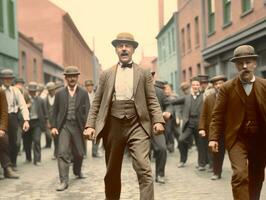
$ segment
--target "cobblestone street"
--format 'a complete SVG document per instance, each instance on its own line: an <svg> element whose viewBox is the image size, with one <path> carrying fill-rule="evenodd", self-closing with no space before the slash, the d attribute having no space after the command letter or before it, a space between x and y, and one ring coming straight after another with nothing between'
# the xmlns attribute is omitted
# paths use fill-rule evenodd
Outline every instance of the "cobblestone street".
<svg viewBox="0 0 266 200"><path fill-rule="evenodd" d="M6 179L0 181L0 186L1 194L0 199L73 199L104 200L104 188L103 179L105 171L105 164L103 158L92 158L89 151L88 158L84 160L83 171L88 178L79 180L74 178L72 174L72 170L70 170L70 182L68 190L61 192L56 192L55 189L58 183L58 178L57 161L51 160L52 152L50 149L42 149L42 165L37 167L32 164L24 164L24 152L19 158L19 168L20 180L14 180ZM172 154L168 154L168 159L166 169L166 184L159 184L155 183L155 200L232 200L230 181L231 172L228 159L226 156L223 175L222 179L218 181L210 181L211 173L197 171L195 167L196 151L192 149L189 156L189 162L185 168L177 168L178 160L178 151ZM132 168L130 159L125 155L122 174L122 187L121 200L139 200L137 179L135 173ZM261 200L266 199L266 187L264 186L262 193ZM92 149L89 143L88 150ZM154 162L152 166L154 170Z"/></svg>

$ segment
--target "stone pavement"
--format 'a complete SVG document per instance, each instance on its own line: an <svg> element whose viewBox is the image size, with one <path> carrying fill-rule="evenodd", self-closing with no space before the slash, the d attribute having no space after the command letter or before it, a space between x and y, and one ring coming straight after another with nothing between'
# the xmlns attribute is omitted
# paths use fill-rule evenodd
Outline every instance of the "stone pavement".
<svg viewBox="0 0 266 200"><path fill-rule="evenodd" d="M19 157L18 166L20 176L20 180L9 180L11 179L0 180L0 199L28 200L35 199L47 200L56 199L73 199L104 200L104 188L103 179L105 171L105 164L103 158L92 158L89 151L88 158L84 160L84 164L83 171L88 178L80 180L74 178L72 174L72 170L70 170L70 184L68 190L61 192L56 192L55 189L58 183L57 161L51 160L52 152L50 149L42 149L42 165L38 166L23 163L25 158L24 153ZM202 172L197 171L195 167L196 156L196 152L193 148L189 154L189 160L186 168L177 168L178 160L178 151L168 155L166 170L166 184L159 184L155 183L155 200L232 200L230 181L231 172L227 155L225 159L224 171L222 179L217 181L212 181L208 178L212 175L206 171ZM132 168L130 158L125 156L123 165L122 176L122 185L121 200L139 200L139 194L137 180L135 173ZM266 186L264 186L262 193L261 200L266 199ZM88 151L92 148L88 143ZM154 163L152 165L154 171Z"/></svg>

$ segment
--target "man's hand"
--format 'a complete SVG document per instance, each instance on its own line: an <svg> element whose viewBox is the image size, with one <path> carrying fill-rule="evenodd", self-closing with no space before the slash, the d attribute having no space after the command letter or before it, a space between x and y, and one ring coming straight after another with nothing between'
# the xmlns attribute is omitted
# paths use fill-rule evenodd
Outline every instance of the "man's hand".
<svg viewBox="0 0 266 200"><path fill-rule="evenodd" d="M171 116L171 113L169 112L163 112L163 116L164 120L168 120Z"/></svg>
<svg viewBox="0 0 266 200"><path fill-rule="evenodd" d="M201 137L205 137L206 135L206 131L205 130L201 130L200 129L199 134Z"/></svg>
<svg viewBox="0 0 266 200"><path fill-rule="evenodd" d="M83 133L84 137L89 140L95 140L96 139L95 130L94 128L86 128Z"/></svg>
<svg viewBox="0 0 266 200"><path fill-rule="evenodd" d="M210 148L212 152L216 152L217 154L218 150L218 142L216 141L210 141L208 145Z"/></svg>
<svg viewBox="0 0 266 200"><path fill-rule="evenodd" d="M24 132L27 132L29 130L30 126L28 121L26 121L28 120L24 121L23 126L22 128Z"/></svg>
<svg viewBox="0 0 266 200"><path fill-rule="evenodd" d="M59 134L58 129L54 128L52 128L51 131L51 135L54 137L58 135Z"/></svg>
<svg viewBox="0 0 266 200"><path fill-rule="evenodd" d="M155 135L163 133L165 129L164 128L163 124L159 123L155 123L153 126L153 132Z"/></svg>
<svg viewBox="0 0 266 200"><path fill-rule="evenodd" d="M1 130L0 131L0 137L3 137L5 135L5 131Z"/></svg>

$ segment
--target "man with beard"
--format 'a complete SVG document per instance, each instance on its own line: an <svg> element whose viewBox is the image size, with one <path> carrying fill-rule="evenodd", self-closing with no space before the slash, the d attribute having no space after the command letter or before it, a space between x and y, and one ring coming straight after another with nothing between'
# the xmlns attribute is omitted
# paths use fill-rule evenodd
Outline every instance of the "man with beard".
<svg viewBox="0 0 266 200"><path fill-rule="evenodd" d="M54 120L52 120L51 128L52 126L51 134L55 136L59 137L58 146L58 152L57 156L59 173L60 179L60 183L56 190L58 191L62 191L68 188L69 178L69 171L70 163L73 162L73 171L74 175L78 178L85 178L81 171L82 164L85 153L85 145L82 133L84 129L87 117L88 112L90 107L89 98L87 92L81 87L77 85L79 73L78 67L74 66L67 66L64 71L65 78L67 85L66 87L62 88L56 93L54 103L54 110L53 112Z"/></svg>
<svg viewBox="0 0 266 200"><path fill-rule="evenodd" d="M215 104L216 98L218 94L219 89L221 86L227 79L224 75L218 75L211 78L210 81L213 85L215 89L215 93L213 93L207 96L204 101L200 117L199 126L199 133L201 137L205 140L206 140L205 153L207 154L205 155L209 157L209 163L213 163L211 167L213 168L213 175L210 180L217 180L221 178L222 168L224 157L225 152L224 143L224 137L221 137L219 141L220 146L219 147L219 152L213 152L213 154L209 151L207 143L208 137L209 127L211 120L211 115Z"/></svg>
<svg viewBox="0 0 266 200"><path fill-rule="evenodd" d="M105 177L105 192L107 200L116 200L120 199L121 185L121 170L124 151L127 146L132 158L133 167L136 171L139 183L140 195L140 200L154 200L154 191L152 174L149 155L150 153L150 140L152 132L156 135L164 131L163 123L164 124L163 116L156 96L150 71L141 68L132 61L132 56L138 44L134 39L133 35L129 33L120 33L115 40L112 41L112 45L114 46L119 59L118 63L101 74L99 83L89 115L84 133L85 137L92 139L103 137L103 142L105 149L105 155L107 171Z"/></svg>
<svg viewBox="0 0 266 200"><path fill-rule="evenodd" d="M259 55L256 55L253 47L249 45L243 45L238 47L234 51L234 56L230 61L234 63L239 72L238 76L222 85L218 94L212 115L209 137L209 145L214 152L218 152L220 146L219 141L223 134L225 138L225 144L229 157L233 171L232 179L231 181L234 200L260 200L260 194L264 179L264 173L266 161L266 126L266 80L258 77L254 75L255 68L257 63L256 59Z"/></svg>

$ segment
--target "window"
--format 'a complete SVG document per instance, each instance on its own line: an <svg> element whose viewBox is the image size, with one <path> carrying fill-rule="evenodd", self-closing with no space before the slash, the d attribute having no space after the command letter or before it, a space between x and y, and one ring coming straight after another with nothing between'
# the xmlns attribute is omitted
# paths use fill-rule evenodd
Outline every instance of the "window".
<svg viewBox="0 0 266 200"><path fill-rule="evenodd" d="M208 0L208 33L211 34L215 31L215 0Z"/></svg>
<svg viewBox="0 0 266 200"><path fill-rule="evenodd" d="M201 66L199 62L197 65L197 74L201 74Z"/></svg>
<svg viewBox="0 0 266 200"><path fill-rule="evenodd" d="M4 19L3 16L4 18L3 9L3 2L4 1L0 0L0 32L3 32L4 30Z"/></svg>
<svg viewBox="0 0 266 200"><path fill-rule="evenodd" d="M174 74L175 73L171 72L171 82L172 86L174 82Z"/></svg>
<svg viewBox="0 0 266 200"><path fill-rule="evenodd" d="M224 25L226 25L230 23L231 21L231 0L223 0L223 10L224 8L223 12L224 10L223 15L223 21Z"/></svg>
<svg viewBox="0 0 266 200"><path fill-rule="evenodd" d="M192 78L192 67L189 67L189 77Z"/></svg>
<svg viewBox="0 0 266 200"><path fill-rule="evenodd" d="M172 50L174 53L176 49L175 36L175 32L174 28L171 29L172 43Z"/></svg>
<svg viewBox="0 0 266 200"><path fill-rule="evenodd" d="M187 42L188 50L191 50L191 33L190 24L187 24Z"/></svg>
<svg viewBox="0 0 266 200"><path fill-rule="evenodd" d="M33 62L33 72L35 81L37 81L37 76L38 78L37 71L37 61L34 57Z"/></svg>
<svg viewBox="0 0 266 200"><path fill-rule="evenodd" d="M186 70L183 70L182 73L183 77L183 81L186 81Z"/></svg>
<svg viewBox="0 0 266 200"><path fill-rule="evenodd" d="M251 10L253 2L253 0L242 0L242 13L249 12L247 11Z"/></svg>
<svg viewBox="0 0 266 200"><path fill-rule="evenodd" d="M182 45L182 55L186 54L185 53L185 32L184 27L181 31L181 35Z"/></svg>
<svg viewBox="0 0 266 200"><path fill-rule="evenodd" d="M26 57L26 53L23 51L22 50L21 56L22 60L21 58L22 66L22 76L26 83L27 79L26 74L27 69L26 68L27 64Z"/></svg>
<svg viewBox="0 0 266 200"><path fill-rule="evenodd" d="M172 46L171 39L171 34L172 33L168 32L168 51L170 55L172 51L172 49L171 44Z"/></svg>
<svg viewBox="0 0 266 200"><path fill-rule="evenodd" d="M15 38L15 26L14 11L14 2L12 0L8 0L7 9L8 7L7 11L8 9L8 27L9 35L11 38Z"/></svg>
<svg viewBox="0 0 266 200"><path fill-rule="evenodd" d="M194 18L195 28L195 46L198 46L199 44L200 37L199 34L199 23L198 16Z"/></svg>

